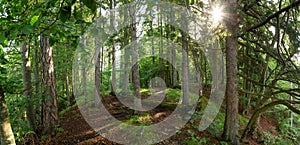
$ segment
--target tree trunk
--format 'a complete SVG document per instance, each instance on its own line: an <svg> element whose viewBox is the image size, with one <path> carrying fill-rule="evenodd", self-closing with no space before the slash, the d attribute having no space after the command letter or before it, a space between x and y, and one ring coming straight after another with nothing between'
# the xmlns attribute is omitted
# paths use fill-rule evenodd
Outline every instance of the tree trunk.
<svg viewBox="0 0 300 145"><path fill-rule="evenodd" d="M122 88L122 92L123 94L127 94L128 93L129 83L129 67L130 57L129 53L130 53L128 48L125 47L129 44L129 41L128 36L129 38L128 29L129 31L128 27L125 27L124 30L124 35L123 33L124 40L124 44L123 44L125 48L124 49L124 68ZM127 10L124 10L124 21L127 21L128 17L128 13Z"/></svg>
<svg viewBox="0 0 300 145"><path fill-rule="evenodd" d="M230 32L230 36L226 37L226 75L227 79L225 96L226 98L226 114L224 126L223 139L230 142L235 145L239 144L238 131L238 76L237 61L238 43L237 34L238 30L237 9L237 1L235 0L227 0L227 6L226 13L230 14L230 19L226 19L226 24L228 31L229 34Z"/></svg>
<svg viewBox="0 0 300 145"><path fill-rule="evenodd" d="M165 79L165 68L163 56L164 56L163 47L163 25L162 20L163 14L159 14L158 17L159 35L160 33L159 38L160 38L159 43L159 69L160 79L161 77L164 81ZM157 7L158 9L158 11L160 11L159 7Z"/></svg>
<svg viewBox="0 0 300 145"><path fill-rule="evenodd" d="M83 65L82 72L82 82L83 90L83 94L85 101L86 103L87 101L87 95L86 97L87 91L87 67L86 69L85 65ZM87 41L85 36L82 36L83 41L84 45L83 46L85 50L87 45L86 42L87 44L86 40ZM83 60L85 61L87 60ZM88 62L84 62L86 63Z"/></svg>
<svg viewBox="0 0 300 145"><path fill-rule="evenodd" d="M117 89L116 82L117 82L116 77L116 69L115 54L116 56L115 50L116 52L115 48L115 44L113 39L112 42L112 83L111 94L115 95L115 90ZM112 28L110 29L114 30L115 28L114 29L115 22L114 15L115 15L113 11L110 17L110 23ZM110 7L111 9L115 8L113 7L114 5L114 1L112 0L110 0Z"/></svg>
<svg viewBox="0 0 300 145"><path fill-rule="evenodd" d="M9 114L7 108L6 102L5 100L4 91L1 85L0 86L0 116L1 120L0 131L0 144L3 145L16 145L13 133L10 122Z"/></svg>
<svg viewBox="0 0 300 145"><path fill-rule="evenodd" d="M199 61L199 55L197 51L194 51L193 54L193 58L196 71L196 74L197 82L199 86L198 91L197 91L199 94L199 96L202 96L202 89L203 91L202 84L201 69Z"/></svg>
<svg viewBox="0 0 300 145"><path fill-rule="evenodd" d="M36 120L38 123L38 125L40 125L42 121L40 120L42 120L41 109L40 87L40 78L39 74L40 75L39 71L41 70L40 67L40 58L38 53L38 49L36 49L38 48L34 49L34 74L35 90L36 106L35 110L36 112L36 116L37 116ZM36 39L35 42L35 46L38 46L38 43Z"/></svg>
<svg viewBox="0 0 300 145"><path fill-rule="evenodd" d="M50 48L49 41L49 40L47 36L40 36L40 42L42 66L42 73L43 93L43 97L44 95L43 102L43 124L44 128L43 133L47 134L52 132L56 125L58 125L59 118L58 117L58 110L56 93L56 89L54 72L53 55L53 50L51 46Z"/></svg>
<svg viewBox="0 0 300 145"><path fill-rule="evenodd" d="M142 108L141 100L140 87L140 78L139 73L138 56L139 58L138 51L137 41L136 30L136 23L135 12L136 14L135 6L133 6L132 9L128 10L130 11L131 29L131 34L132 52L132 64L133 62L132 71L132 76L134 88L134 98L135 96L134 102L135 108L139 110L140 109ZM137 110L136 114L138 112Z"/></svg>
<svg viewBox="0 0 300 145"><path fill-rule="evenodd" d="M183 96L183 102L181 103L188 105L189 103L189 84L188 80L189 82L188 76L189 78L188 73L188 45L187 34L185 32L181 32L182 38L182 50L183 48L182 53L182 85L181 85Z"/></svg>
<svg viewBox="0 0 300 145"><path fill-rule="evenodd" d="M177 85L178 80L177 79L177 73L175 67L172 67L172 72L171 76L172 80L172 85L173 87ZM172 65L176 65L176 50L174 44L175 43L170 44L173 46L172 53ZM176 31L174 26L171 25L171 32L175 32ZM172 35L171 37L171 39L174 43L174 34L170 34ZM172 19L171 21L173 21Z"/></svg>
<svg viewBox="0 0 300 145"><path fill-rule="evenodd" d="M96 56L95 54L95 93L96 93L98 94L93 96L95 96L95 103L96 103L95 105L99 103L100 103L101 99L97 97L100 97L100 90L101 78L100 74L101 68L100 69L101 65L100 49L99 43L96 41L99 41L98 38L95 38Z"/></svg>
<svg viewBox="0 0 300 145"><path fill-rule="evenodd" d="M28 127L34 128L32 129L35 130L35 118L34 107L34 103L33 105L34 100L32 92L31 73L31 64L29 56L30 54L30 50L29 45L23 42L21 45L22 53L22 67L23 87L24 91L23 92L23 96L25 97L26 103L26 110L28 123Z"/></svg>

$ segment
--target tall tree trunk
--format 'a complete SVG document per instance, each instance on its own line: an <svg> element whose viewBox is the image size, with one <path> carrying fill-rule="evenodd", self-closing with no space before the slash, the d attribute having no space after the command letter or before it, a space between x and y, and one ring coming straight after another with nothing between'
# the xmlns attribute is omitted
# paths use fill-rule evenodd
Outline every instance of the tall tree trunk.
<svg viewBox="0 0 300 145"><path fill-rule="evenodd" d="M226 75L227 79L225 96L226 98L226 114L224 126L223 138L227 141L231 142L235 145L239 144L238 131L238 78L237 59L238 45L238 41L237 36L238 30L237 9L237 5L238 5L236 0L227 0L227 6L226 13L230 15L229 19L226 20L226 24L228 31L229 34L230 32L230 36L226 37Z"/></svg>
<svg viewBox="0 0 300 145"><path fill-rule="evenodd" d="M3 145L16 145L15 140L11 126L10 121L9 114L7 109L7 105L5 100L4 91L1 85L0 86L0 116L1 120L0 129L0 144Z"/></svg>
<svg viewBox="0 0 300 145"><path fill-rule="evenodd" d="M36 106L35 110L36 112L36 120L38 124L39 125L40 125L42 121L40 120L42 120L41 109L40 87L40 79L39 75L40 75L39 71L41 70L40 67L40 58L38 52L38 48L37 48L35 49L34 50L34 74L35 90ZM38 43L36 38L35 41L35 46L38 46Z"/></svg>
<svg viewBox="0 0 300 145"><path fill-rule="evenodd" d="M197 82L199 86L198 91L199 95L202 96L202 89L203 91L202 84L201 69L199 61L199 55L197 51L193 51L192 54L193 52L193 58L195 67L196 73Z"/></svg>
<svg viewBox="0 0 300 145"><path fill-rule="evenodd" d="M171 39L173 42L171 45L173 46L172 53L172 65L176 65L176 50L174 44L174 38L175 40L174 34L171 34ZM177 85L178 80L177 79L177 73L175 67L172 67L171 80L172 78L172 85L173 87ZM171 26L171 32L175 32L176 31L174 26L172 24ZM171 18L172 20L170 21L173 21L173 16L174 18L173 14Z"/></svg>
<svg viewBox="0 0 300 145"><path fill-rule="evenodd" d="M113 39L112 42L112 83L111 94L115 95L115 91L117 87L116 84L117 80L116 79L116 69L115 54L116 56L115 50L116 52L115 47L115 43ZM115 28L114 29L115 24L115 19L114 17L115 15L113 11L110 17L110 23L113 31ZM115 8L113 6L115 5L114 2L115 4L114 0L110 0L110 9L111 9Z"/></svg>
<svg viewBox="0 0 300 145"><path fill-rule="evenodd" d="M41 56L42 64L42 73L43 93L44 96L43 101L43 124L44 128L43 133L51 133L55 127L58 123L59 120L58 115L58 110L56 92L55 78L54 71L53 53L53 49L49 44L49 40L47 36L42 36L41 34L40 39Z"/></svg>
<svg viewBox="0 0 300 145"><path fill-rule="evenodd" d="M23 92L23 96L25 97L26 103L26 109L28 124L29 127L33 128L34 131L35 129L35 119L34 106L33 101L34 103L34 98L32 92L31 73L31 64L29 56L30 54L30 50L29 45L24 42L21 44L22 54L22 67L23 87L24 91Z"/></svg>
<svg viewBox="0 0 300 145"><path fill-rule="evenodd" d="M72 104L69 88L69 83L70 85L69 78L69 69L66 69L65 81L66 89L65 87L66 94L68 101L68 105L71 105ZM71 44L70 43L72 42L68 41L66 45L67 47L65 48L71 48ZM64 52L65 56L66 58L68 54L67 55L67 51L69 50L65 49L65 54ZM67 62L69 63L69 59Z"/></svg>
<svg viewBox="0 0 300 145"><path fill-rule="evenodd" d="M86 97L87 91L87 67L86 69L85 65L83 65L82 72L82 82L83 90L83 94L85 101L86 103L87 101L87 95ZM86 42L87 44L86 40L87 41L85 36L82 36L83 41L84 45L83 46L85 50L87 45ZM83 60L85 61L87 60ZM88 62L84 62L86 63Z"/></svg>
<svg viewBox="0 0 300 145"><path fill-rule="evenodd" d="M160 38L159 43L159 58L160 56L158 63L159 61L159 69L160 73L159 71L160 77L164 80L165 78L165 71L164 73L165 69L164 61L163 57L164 59L163 44L163 21L162 23L163 17L162 19L163 15L164 14L159 14L158 17L159 35L160 33L159 38ZM160 10L159 6L158 8L157 6L158 10L159 12Z"/></svg>
<svg viewBox="0 0 300 145"><path fill-rule="evenodd" d="M123 47L124 45L125 49L124 47L124 68L122 88L122 92L123 94L127 94L128 92L127 93L129 86L128 87L129 83L129 67L130 57L129 53L130 53L128 48L125 47L128 45L129 44L128 33L129 27L125 27L123 31L124 35L123 33L124 41ZM124 10L124 21L127 21L128 17L128 11L126 10Z"/></svg>
<svg viewBox="0 0 300 145"><path fill-rule="evenodd" d="M112 47L113 48L112 52L113 50L112 59L112 83L111 94L115 95L115 90L117 89L116 80L116 69L115 54L115 48L114 43Z"/></svg>
<svg viewBox="0 0 300 145"><path fill-rule="evenodd" d="M182 91L183 95L183 102L181 103L185 104L189 104L189 84L188 80L189 82L188 69L189 69L188 66L188 45L187 34L185 32L181 32L182 38L182 50L183 48L182 53L182 83L181 87L183 92Z"/></svg>
<svg viewBox="0 0 300 145"><path fill-rule="evenodd" d="M93 96L95 96L95 102L96 104L100 103L101 99L97 97L100 97L100 90L101 78L100 74L101 68L100 70L101 65L100 48L98 41L97 43L98 39L99 38L95 38L96 56L95 54L95 93L96 93L98 94Z"/></svg>
<svg viewBox="0 0 300 145"><path fill-rule="evenodd" d="M201 59L203 60L200 62L204 62L204 80L205 78L204 84L207 85L208 85L209 80L208 82L209 78L209 77L207 69L207 60L204 59L206 58L202 56Z"/></svg>
<svg viewBox="0 0 300 145"><path fill-rule="evenodd" d="M155 39L151 38L151 50L152 60L152 64L156 63L155 62L155 59L154 54L155 56L154 44L154 40ZM154 35L153 24L153 20L151 20L150 23L150 27L151 37L155 36ZM152 15L152 11L150 11L150 15Z"/></svg>
<svg viewBox="0 0 300 145"><path fill-rule="evenodd" d="M136 15L135 17L136 9L134 5L129 11L130 11L130 18L131 24L130 26L131 30L131 34L132 52L132 64L133 62L132 71L132 75L134 90L134 95L135 99L134 100L134 104L136 109L141 109L142 107L140 89L140 78L139 73L138 56L139 58L138 51L137 41L136 30ZM135 113L139 113L138 111Z"/></svg>

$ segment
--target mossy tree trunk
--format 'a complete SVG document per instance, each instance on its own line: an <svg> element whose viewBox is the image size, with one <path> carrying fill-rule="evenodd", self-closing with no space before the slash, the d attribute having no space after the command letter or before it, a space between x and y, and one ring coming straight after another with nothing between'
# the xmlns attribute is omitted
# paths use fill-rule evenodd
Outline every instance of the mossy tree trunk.
<svg viewBox="0 0 300 145"><path fill-rule="evenodd" d="M0 119L1 117L0 124L0 144L3 145L12 145L16 144L15 141L13 133L11 126L9 115L7 108L7 105L5 99L3 87L0 84Z"/></svg>
<svg viewBox="0 0 300 145"><path fill-rule="evenodd" d="M226 37L226 75L227 79L225 96L226 100L226 114L224 126L224 130L222 135L224 140L228 141L235 145L240 144L239 142L238 131L238 85L238 69L237 65L238 63L237 59L238 51L238 37L237 39L238 30L237 7L238 5L236 0L226 0L227 5L226 12L229 16L228 17L225 21L227 28L229 34L230 32L230 35Z"/></svg>

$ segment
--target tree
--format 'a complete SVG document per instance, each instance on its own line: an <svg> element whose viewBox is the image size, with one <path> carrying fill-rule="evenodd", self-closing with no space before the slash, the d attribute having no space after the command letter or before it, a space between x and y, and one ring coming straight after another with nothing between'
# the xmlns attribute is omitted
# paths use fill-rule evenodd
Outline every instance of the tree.
<svg viewBox="0 0 300 145"><path fill-rule="evenodd" d="M270 3L267 2L246 4L248 5L243 8L241 8L243 17L242 24L245 29L240 35L241 40L238 42L242 48L242 50L247 50L239 56L240 62L246 66L241 67L239 75L243 78L246 86L240 91L242 92L241 96L247 96L249 106L247 106L249 110L253 109L250 119L241 137L243 139L249 135L254 136L259 134L260 120L261 114L272 108L281 112L288 113L282 109L273 108L273 107L280 104L287 107L289 110L299 114L299 109L293 105L295 104L299 104L299 101L295 101L299 96L299 89L292 87L291 83L299 84L299 65L295 60L296 54L299 53L299 41L298 37L300 32L296 29L298 20L295 18L299 16L297 7L300 5L300 1L287 2L282 0ZM272 9L260 11L262 7L266 7L267 6ZM277 115L281 117L279 112L271 115ZM290 97L294 98L295 100L291 102Z"/></svg>
<svg viewBox="0 0 300 145"><path fill-rule="evenodd" d="M41 35L40 38L40 46L42 65L42 71L43 91L43 124L44 128L43 132L46 133L51 133L54 129L56 125L58 125L59 118L58 117L58 109L56 93L56 88L54 72L53 54L53 50L49 43L49 38L46 36Z"/></svg>
<svg viewBox="0 0 300 145"><path fill-rule="evenodd" d="M117 87L116 84L117 83L116 76L116 54L115 43L113 39L112 41L112 83L111 94L115 95L115 91ZM115 15L113 11L110 17L110 23L113 31L114 30L115 30L115 21L114 18L115 20L114 16L115 18L114 14ZM115 2L114 0L110 0L110 9L113 9L115 6Z"/></svg>
<svg viewBox="0 0 300 145"><path fill-rule="evenodd" d="M5 82L6 84L6 77L4 76L2 76L2 74L6 74L6 70L1 65L6 63L5 57L4 59L4 54L2 50L2 46L0 44L0 119L1 117L0 124L0 144L3 145L13 145L15 144L15 140L13 132L11 126L9 114L7 109L7 105L5 99L5 91L3 85Z"/></svg>
<svg viewBox="0 0 300 145"><path fill-rule="evenodd" d="M10 121L9 114L7 110L7 107L5 99L4 92L2 85L0 85L0 115L1 119L0 132L0 143L4 145L11 145L15 144L15 141L11 126Z"/></svg>
<svg viewBox="0 0 300 145"><path fill-rule="evenodd" d="M136 108L137 109L141 109L142 107L140 89L140 83L139 68L138 57L139 59L138 50L137 42L136 29L136 20L135 16L136 14L135 5L134 5L129 9L130 19L131 39L132 47L132 64L133 64L132 68L132 72L134 91L134 95L135 99L134 100L134 104Z"/></svg>
<svg viewBox="0 0 300 145"><path fill-rule="evenodd" d="M182 85L181 83L183 98L183 102L181 103L188 105L190 100L189 95L189 60L188 56L189 46L188 36L186 32L183 31L189 31L188 30L188 24L187 22L188 20L189 19L184 16L182 20L183 21L182 25L183 29L181 32L182 38L181 37L182 47ZM184 3L184 6L188 6L189 5L188 3Z"/></svg>
<svg viewBox="0 0 300 145"><path fill-rule="evenodd" d="M23 42L21 45L22 53L22 58L23 64L22 62L23 84L23 89L24 87L23 96L24 96L27 103L26 105L27 111L28 126L33 128L34 131L35 129L35 122L34 105L31 103L35 102L32 100L34 100L32 92L31 73L31 64L29 56L30 52L30 49L28 44L25 43L27 42Z"/></svg>
<svg viewBox="0 0 300 145"><path fill-rule="evenodd" d="M189 104L189 80L188 76L189 78L188 67L189 67L188 64L188 45L187 34L184 32L180 33L182 34L182 85L183 101L182 103L185 104Z"/></svg>
<svg viewBox="0 0 300 145"><path fill-rule="evenodd" d="M236 0L228 0L226 1L227 5L226 12L229 16L228 17L225 21L227 29L229 36L226 37L226 82L227 80L226 87L225 97L226 99L226 114L224 126L223 137L226 141L229 141L236 145L239 144L238 129L238 74L237 60L238 50L238 28L237 9L238 5Z"/></svg>

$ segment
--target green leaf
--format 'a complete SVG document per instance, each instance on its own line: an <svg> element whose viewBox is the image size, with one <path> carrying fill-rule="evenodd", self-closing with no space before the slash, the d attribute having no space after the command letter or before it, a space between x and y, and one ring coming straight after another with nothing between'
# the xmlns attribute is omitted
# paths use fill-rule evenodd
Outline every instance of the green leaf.
<svg viewBox="0 0 300 145"><path fill-rule="evenodd" d="M0 36L0 43L2 43L6 40L5 33L2 33Z"/></svg>
<svg viewBox="0 0 300 145"><path fill-rule="evenodd" d="M33 31L33 27L29 25L25 25L22 29L23 33L27 35L28 34L32 33Z"/></svg>
<svg viewBox="0 0 300 145"><path fill-rule="evenodd" d="M7 39L4 40L4 45L8 46L9 43Z"/></svg>
<svg viewBox="0 0 300 145"><path fill-rule="evenodd" d="M18 28L10 28L12 29L8 32L10 33L9 39L12 39L13 40L18 36L19 32Z"/></svg>
<svg viewBox="0 0 300 145"><path fill-rule="evenodd" d="M94 1L96 0L83 0L84 5L85 5L90 9L91 9L92 12L96 12L95 11L97 7L96 4L98 4Z"/></svg>
<svg viewBox="0 0 300 145"><path fill-rule="evenodd" d="M38 21L39 17L40 16L33 16L30 21L30 25L32 26Z"/></svg>
<svg viewBox="0 0 300 145"><path fill-rule="evenodd" d="M65 22L70 18L71 14L71 6L64 6L61 11L60 14L60 20L63 22Z"/></svg>

